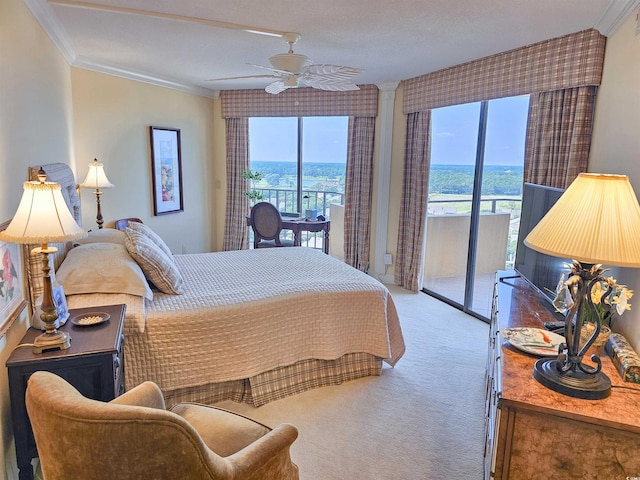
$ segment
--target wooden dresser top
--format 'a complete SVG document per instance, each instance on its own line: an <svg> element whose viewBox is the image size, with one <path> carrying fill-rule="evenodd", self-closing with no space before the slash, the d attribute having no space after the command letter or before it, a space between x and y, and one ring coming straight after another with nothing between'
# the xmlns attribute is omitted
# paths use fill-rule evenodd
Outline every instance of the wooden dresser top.
<svg viewBox="0 0 640 480"><path fill-rule="evenodd" d="M584 400L563 395L547 388L533 378L533 366L539 357L527 354L511 346L502 336L501 330L512 327L531 327L544 328L544 322L557 320L553 313L553 307L533 288L523 279L515 277L512 271L498 272L496 295L497 322L494 326L497 345L496 354L500 356L502 403L503 407L511 405L535 411L556 415L581 421L634 431L640 433L640 385L623 381L607 354L603 352L601 356L603 372L612 380L612 392L609 398L599 400ZM585 363L590 364L590 360L585 356Z"/></svg>

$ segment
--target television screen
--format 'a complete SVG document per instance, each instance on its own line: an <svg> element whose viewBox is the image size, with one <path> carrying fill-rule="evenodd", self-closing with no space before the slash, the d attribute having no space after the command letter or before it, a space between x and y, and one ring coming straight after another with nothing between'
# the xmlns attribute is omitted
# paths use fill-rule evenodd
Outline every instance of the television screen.
<svg viewBox="0 0 640 480"><path fill-rule="evenodd" d="M564 190L530 183L523 183L522 208L514 267L516 271L538 290L550 301L555 297L555 290L562 273L568 271L564 265L566 263L571 263L571 259L564 259L544 254L527 247L524 243L525 238L561 196Z"/></svg>

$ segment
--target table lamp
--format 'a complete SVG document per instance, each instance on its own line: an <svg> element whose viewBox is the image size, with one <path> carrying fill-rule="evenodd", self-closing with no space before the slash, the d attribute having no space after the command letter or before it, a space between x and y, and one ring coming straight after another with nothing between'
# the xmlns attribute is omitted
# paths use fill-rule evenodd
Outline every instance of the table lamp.
<svg viewBox="0 0 640 480"><path fill-rule="evenodd" d="M105 173L103 164L94 159L94 160L89 166L89 170L85 179L78 187L95 189L96 200L97 204L97 213L96 220L99 229L103 229L103 217L101 211L100 195L102 194L99 188L113 188L114 186L108 179Z"/></svg>
<svg viewBox="0 0 640 480"><path fill-rule="evenodd" d="M588 399L599 399L607 397L611 391L611 381L601 370L601 359L596 355L590 355L594 366L583 364L582 359L599 334L601 323L592 300L592 290L596 283L604 281L602 264L625 267L640 267L640 207L627 175L616 175L581 173L549 211L523 241L530 248L552 256L572 259L571 273L565 284L570 292L573 303L567 315L565 326L565 343L561 346L557 358L543 358L535 363L533 375L540 383L553 390L569 396ZM596 328L587 340L581 342L581 332L585 316L585 309L592 309Z"/></svg>
<svg viewBox="0 0 640 480"><path fill-rule="evenodd" d="M49 254L57 252L57 248L48 246L48 242L61 242L82 238L88 234L77 224L63 198L60 184L52 182L46 182L46 176L42 168L38 175L38 181L24 182L24 191L17 211L6 230L0 233L0 240L11 243L26 244L40 243L42 245L33 249L31 253L43 253L43 278L44 286L41 319L45 325L45 332L37 337L34 342L33 349L34 353L41 353L46 350L55 349L66 349L70 347L70 336L65 332L58 331L56 325L58 314L53 301L49 262Z"/></svg>

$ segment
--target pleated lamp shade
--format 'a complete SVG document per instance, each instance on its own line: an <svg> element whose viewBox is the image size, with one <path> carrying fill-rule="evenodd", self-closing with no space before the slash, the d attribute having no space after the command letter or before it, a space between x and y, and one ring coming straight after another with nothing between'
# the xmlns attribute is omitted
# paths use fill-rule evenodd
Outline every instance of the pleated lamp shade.
<svg viewBox="0 0 640 480"><path fill-rule="evenodd" d="M104 170L103 164L94 159L93 163L89 164L89 169L87 175L85 179L79 186L82 188L90 188L98 190L101 188L113 188L114 186L108 179Z"/></svg>
<svg viewBox="0 0 640 480"><path fill-rule="evenodd" d="M556 203L529 234L524 241L525 245L537 251L553 256L576 260L582 263L599 264L627 267L640 267L640 206L627 176L617 175L582 173L571 184Z"/></svg>
<svg viewBox="0 0 640 480"><path fill-rule="evenodd" d="M24 182L23 195L17 210L7 229L0 233L0 240L11 243L30 244L70 241L84 237L88 234L77 224L64 200L59 183L40 181Z"/></svg>

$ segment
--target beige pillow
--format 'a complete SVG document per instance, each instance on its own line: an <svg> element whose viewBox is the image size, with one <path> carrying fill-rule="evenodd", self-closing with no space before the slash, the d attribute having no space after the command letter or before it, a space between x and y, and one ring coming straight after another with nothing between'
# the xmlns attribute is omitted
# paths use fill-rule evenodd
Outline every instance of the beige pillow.
<svg viewBox="0 0 640 480"><path fill-rule="evenodd" d="M161 237L156 233L148 226L142 223L136 222L129 222L128 228L142 234L146 236L155 244L173 261L173 255L170 249Z"/></svg>
<svg viewBox="0 0 640 480"><path fill-rule="evenodd" d="M74 241L74 245L82 245L86 244L99 242L114 243L124 245L124 232L115 229L105 228L106 229L101 229L90 231L87 236L81 239Z"/></svg>
<svg viewBox="0 0 640 480"><path fill-rule="evenodd" d="M102 242L97 242L75 247L69 251L64 261L57 270L56 275L57 282L63 285L66 295L100 293L120 293L140 296L150 299L154 297L143 272L140 267L127 251L124 245Z"/></svg>
<svg viewBox="0 0 640 480"><path fill-rule="evenodd" d="M173 259L168 256L162 249L147 236L128 227L125 231L125 245L129 253L138 263L147 277L158 289L164 293L173 294L182 294L183 279Z"/></svg>

